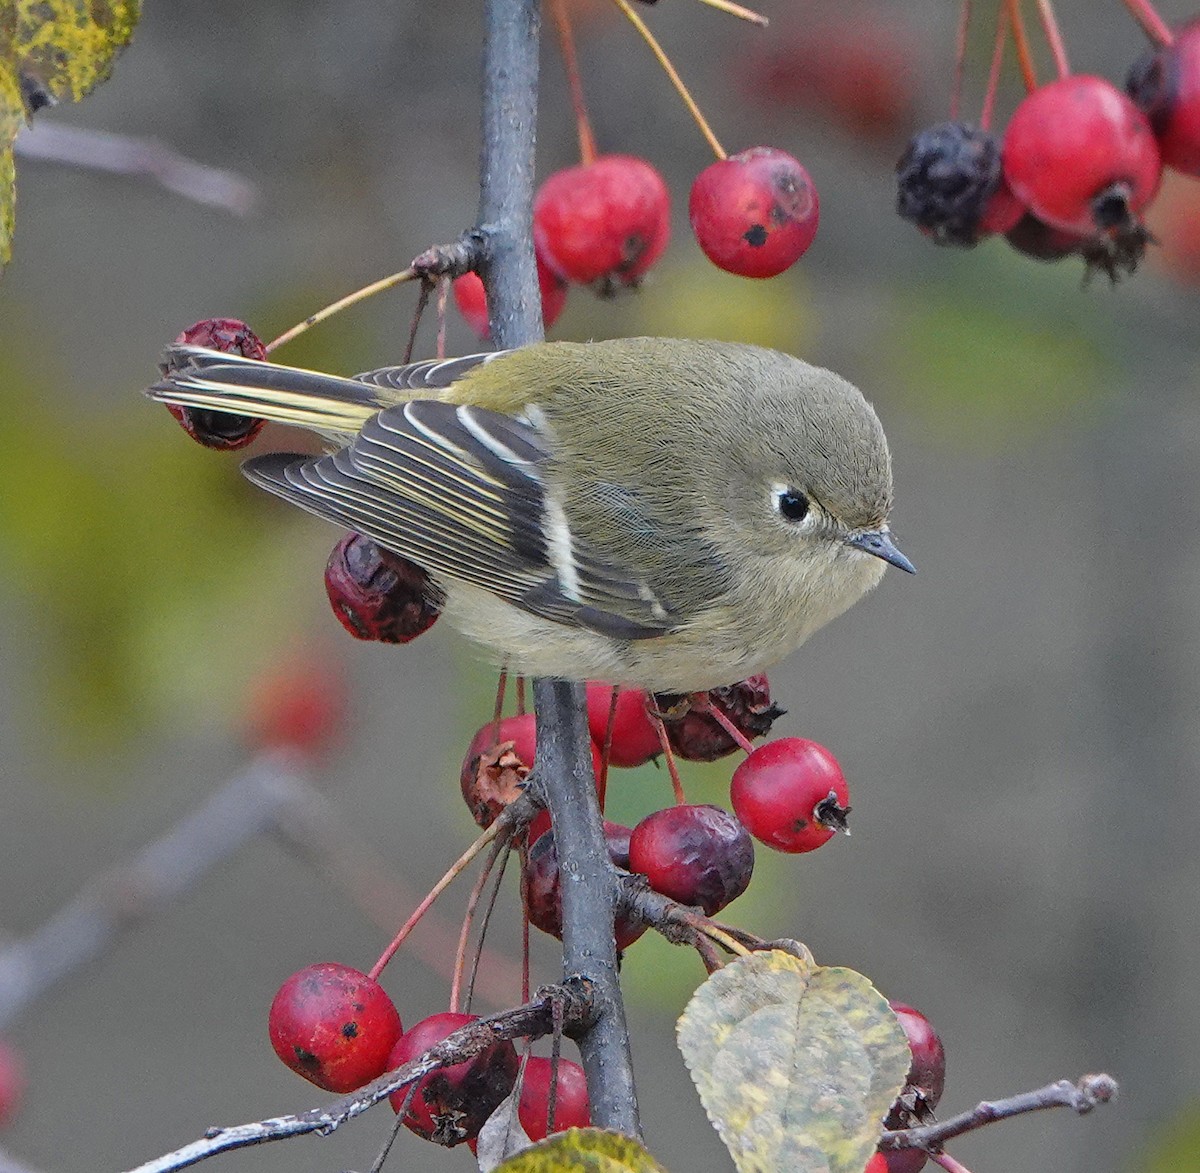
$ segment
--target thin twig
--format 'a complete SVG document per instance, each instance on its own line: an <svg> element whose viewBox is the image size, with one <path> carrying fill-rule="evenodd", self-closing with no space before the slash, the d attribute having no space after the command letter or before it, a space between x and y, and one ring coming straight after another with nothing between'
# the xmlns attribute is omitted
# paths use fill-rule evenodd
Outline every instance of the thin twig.
<svg viewBox="0 0 1200 1173"><path fill-rule="evenodd" d="M732 2L732 0L701 0L699 1L713 8L762 27L766 27L769 23L768 18L759 13Z"/></svg>
<svg viewBox="0 0 1200 1173"><path fill-rule="evenodd" d="M402 270L362 287L315 312L281 334L266 345L265 350L270 353L306 331L313 326L331 317L339 312L373 296L416 278L418 274L414 267L410 266Z"/></svg>
<svg viewBox="0 0 1200 1173"><path fill-rule="evenodd" d="M104 172L152 179L174 193L194 202L220 209L238 216L246 216L254 212L261 201L261 192L255 184L237 173L203 164L185 156L159 141L42 120L23 129L14 142L15 153L25 158Z"/></svg>
<svg viewBox="0 0 1200 1173"><path fill-rule="evenodd" d="M949 1173L972 1173L969 1169L950 1154L942 1152L940 1153L931 1154L930 1159Z"/></svg>
<svg viewBox="0 0 1200 1173"><path fill-rule="evenodd" d="M1004 0L1007 4L1014 40L1026 90L1031 92L1037 88L1036 70L1020 7L1020 0Z"/></svg>
<svg viewBox="0 0 1200 1173"><path fill-rule="evenodd" d="M1174 33L1157 12L1150 0L1124 0L1125 6L1150 40L1161 46L1171 46L1175 39Z"/></svg>
<svg viewBox="0 0 1200 1173"><path fill-rule="evenodd" d="M719 161L727 158L727 154L664 50L640 16L626 0L613 0L642 37L666 74Z"/></svg>
<svg viewBox="0 0 1200 1173"><path fill-rule="evenodd" d="M1070 75L1070 68L1065 47L1053 6L1052 0L1037 0L1040 19L1060 80Z"/></svg>
<svg viewBox="0 0 1200 1173"><path fill-rule="evenodd" d="M550 10L556 29L576 122L581 164L588 167L596 160L597 147L586 104L577 57L575 41L565 0L550 0Z"/></svg>
<svg viewBox="0 0 1200 1173"><path fill-rule="evenodd" d="M915 1147L933 1151L939 1150L946 1141L1000 1120L1023 1114L1052 1108L1067 1107L1079 1114L1086 1114L1099 1104L1108 1102L1116 1096L1118 1088L1116 1081L1106 1073L1084 1075L1075 1084L1065 1079L1004 1099L981 1102L974 1108L938 1123L901 1130L884 1132L880 1140L880 1148L902 1148Z"/></svg>

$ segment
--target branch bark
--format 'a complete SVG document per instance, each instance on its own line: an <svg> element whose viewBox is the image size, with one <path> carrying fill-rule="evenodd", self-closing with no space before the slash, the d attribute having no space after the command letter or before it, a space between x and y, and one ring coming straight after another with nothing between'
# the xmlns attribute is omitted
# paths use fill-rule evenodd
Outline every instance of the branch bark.
<svg viewBox="0 0 1200 1173"><path fill-rule="evenodd" d="M619 984L612 918L618 897L618 879L607 854L593 777L582 685L558 680L537 680L533 685L539 735L535 775L552 818L561 861L564 976L584 975L592 984L598 1014L593 1025L577 1037L588 1085L593 1124L641 1138L628 1036ZM500 348L524 345L542 339L540 300L532 243L532 218L540 24L537 0L488 0L486 7L480 213L478 225L485 241L481 273L488 296L491 337Z"/></svg>

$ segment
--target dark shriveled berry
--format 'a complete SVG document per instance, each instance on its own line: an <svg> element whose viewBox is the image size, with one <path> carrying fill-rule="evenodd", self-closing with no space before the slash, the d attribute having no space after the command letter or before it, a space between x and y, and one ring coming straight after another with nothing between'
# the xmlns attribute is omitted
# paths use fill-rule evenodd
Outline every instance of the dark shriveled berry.
<svg viewBox="0 0 1200 1173"><path fill-rule="evenodd" d="M250 444L263 428L265 420L225 412L168 404L167 408L194 440L204 446L219 450L237 450ZM175 342L213 349L261 361L267 354L264 344L244 322L236 319L215 318L199 321L176 336ZM170 372L165 364L160 364L160 371L165 376Z"/></svg>
<svg viewBox="0 0 1200 1173"><path fill-rule="evenodd" d="M712 761L732 753L739 745L712 713L713 708L719 709L747 739L751 740L768 735L775 720L786 712L771 701L769 679L762 673L730 685L714 688L705 693L687 694L656 694L654 700L662 717L670 745L678 757L694 761Z"/></svg>
<svg viewBox="0 0 1200 1173"><path fill-rule="evenodd" d="M912 138L897 165L897 212L902 218L913 222L926 231L936 244L971 247L981 239L980 224L990 199L1000 186L1002 175L1000 143L988 130L960 121L948 121L923 129Z"/></svg>
<svg viewBox="0 0 1200 1173"><path fill-rule="evenodd" d="M431 627L438 617L443 599L440 591L419 566L382 548L364 535L351 532L340 541L331 553L325 572L325 584L330 603L338 620L355 638L395 644L407 643Z"/></svg>

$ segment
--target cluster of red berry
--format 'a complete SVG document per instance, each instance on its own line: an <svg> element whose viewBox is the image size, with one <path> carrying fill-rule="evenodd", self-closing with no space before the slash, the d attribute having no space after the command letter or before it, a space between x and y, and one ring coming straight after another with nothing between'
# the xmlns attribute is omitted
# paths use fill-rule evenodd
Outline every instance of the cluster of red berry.
<svg viewBox="0 0 1200 1173"><path fill-rule="evenodd" d="M637 284L664 251L670 238L670 201L666 181L649 162L634 156L613 154L551 174L538 191L534 206L534 240L545 327L550 327L565 307L568 284L591 286L605 296ZM808 249L818 228L819 204L816 190L804 166L788 153L772 147L756 147L712 163L694 180L689 201L690 222L699 245L714 264L737 275L764 278L782 273ZM470 272L453 282L454 299L465 320L480 337L488 336L488 311L482 280Z"/></svg>
<svg viewBox="0 0 1200 1173"><path fill-rule="evenodd" d="M1032 89L1017 106L1001 139L985 127L953 119L915 134L897 167L899 215L914 222L937 243L971 247L989 235L1002 234L1017 251L1046 262L1077 254L1112 278L1135 269L1150 239L1142 218L1158 190L1164 165L1193 176L1200 175L1200 21L1193 21L1176 34L1162 33L1163 40L1130 69L1124 92L1102 77L1070 74L1060 53L1060 78Z"/></svg>
<svg viewBox="0 0 1200 1173"><path fill-rule="evenodd" d="M339 1094L354 1091L382 1075L424 1055L454 1032L478 1020L478 1016L456 1012L436 1013L405 1030L393 1001L375 978L340 963L316 963L296 972L280 986L269 1011L269 1036L275 1052L288 1067L319 1087ZM446 1146L473 1141L490 1115L514 1090L521 1062L511 1041L498 1041L464 1062L439 1068L390 1096L395 1112L405 1111L404 1123L412 1132ZM523 1130L534 1141L566 1128L589 1126L590 1112L584 1075L577 1063L530 1056L526 1059L517 1113ZM554 1087L554 1113L550 1113L551 1083Z"/></svg>

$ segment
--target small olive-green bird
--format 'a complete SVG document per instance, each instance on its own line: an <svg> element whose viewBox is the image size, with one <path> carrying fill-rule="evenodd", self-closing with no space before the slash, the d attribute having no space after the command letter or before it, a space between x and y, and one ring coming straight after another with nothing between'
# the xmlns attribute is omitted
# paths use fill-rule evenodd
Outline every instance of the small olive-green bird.
<svg viewBox="0 0 1200 1173"><path fill-rule="evenodd" d="M164 376L148 393L166 403L264 418L315 430L339 446L327 456L276 454L252 458L242 467L252 482L323 518L363 534L424 569L444 595L443 616L512 670L526 675L602 680L659 691L697 691L737 681L780 660L881 581L886 563L913 572L887 527L893 496L889 450L877 415L858 389L837 375L773 350L721 342L632 337L591 343L544 343L520 349L389 367L347 379L184 345L167 348Z"/></svg>

